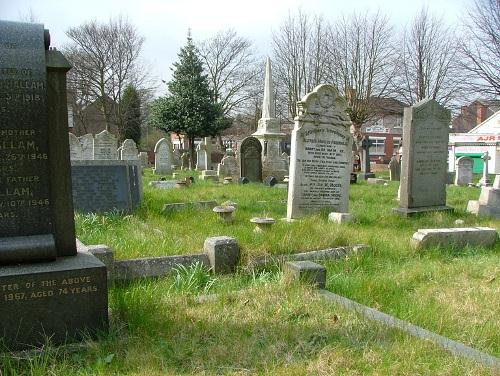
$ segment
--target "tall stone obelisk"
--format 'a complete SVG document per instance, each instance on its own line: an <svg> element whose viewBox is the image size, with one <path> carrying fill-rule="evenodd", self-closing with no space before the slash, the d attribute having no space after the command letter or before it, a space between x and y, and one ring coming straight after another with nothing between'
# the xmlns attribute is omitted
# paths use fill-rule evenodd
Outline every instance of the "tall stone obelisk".
<svg viewBox="0 0 500 376"><path fill-rule="evenodd" d="M266 67L262 116L258 123L257 131L253 135L262 143L262 178L264 179L269 176L274 176L278 181L282 181L285 175L289 175L286 166L286 161L281 157L280 144L286 135L281 132L279 122L275 114L275 104L274 87L272 78L271 61L268 56L266 63Z"/></svg>

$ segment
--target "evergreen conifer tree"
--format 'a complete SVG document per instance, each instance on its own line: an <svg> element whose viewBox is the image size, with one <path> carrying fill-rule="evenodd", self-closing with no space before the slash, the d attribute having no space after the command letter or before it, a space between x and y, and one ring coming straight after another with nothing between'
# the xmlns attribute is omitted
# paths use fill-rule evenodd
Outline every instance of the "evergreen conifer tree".
<svg viewBox="0 0 500 376"><path fill-rule="evenodd" d="M120 141L127 139L133 139L138 145L141 137L141 101L137 91L133 85L128 85L125 89L123 93L120 105L120 109L122 116L122 126L120 132Z"/></svg>
<svg viewBox="0 0 500 376"><path fill-rule="evenodd" d="M229 126L229 122L222 117L222 110L219 104L214 103L206 75L203 74L203 65L189 33L187 43L178 54L179 60L173 65L173 79L167 84L169 92L167 96L158 98L152 105L149 120L152 125L165 131L183 134L188 138L192 162L194 159L194 142L196 137L216 136L222 130Z"/></svg>

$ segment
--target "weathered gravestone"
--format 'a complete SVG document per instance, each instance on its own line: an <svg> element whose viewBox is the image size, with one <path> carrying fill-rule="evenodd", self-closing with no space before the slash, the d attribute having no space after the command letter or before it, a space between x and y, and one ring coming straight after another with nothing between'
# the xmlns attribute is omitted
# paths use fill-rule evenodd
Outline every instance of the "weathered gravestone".
<svg viewBox="0 0 500 376"><path fill-rule="evenodd" d="M400 192L400 207L393 210L404 217L421 212L445 210L452 210L446 203L447 164L448 150L448 137L450 117L450 112L432 99L426 99L404 110L404 120L403 137L405 141L403 152Z"/></svg>
<svg viewBox="0 0 500 376"><path fill-rule="evenodd" d="M170 141L166 138L161 138L156 144L154 149L155 155L155 163L154 174L170 174L172 171L173 158L172 151L172 145Z"/></svg>
<svg viewBox="0 0 500 376"><path fill-rule="evenodd" d="M496 175L494 182L492 187L482 186L479 200L471 200L468 202L467 211L477 215L481 217L492 217L498 219L500 218L500 175Z"/></svg>
<svg viewBox="0 0 500 376"><path fill-rule="evenodd" d="M218 165L217 173L219 177L231 177L233 181L238 181L240 177L240 171L237 159L236 158L232 149L227 149L226 154Z"/></svg>
<svg viewBox="0 0 500 376"><path fill-rule="evenodd" d="M103 131L95 135L93 147L93 160L118 160L117 149L117 138L113 134L106 130Z"/></svg>
<svg viewBox="0 0 500 376"><path fill-rule="evenodd" d="M145 168L149 166L149 160L148 153L146 152L140 152L138 156L139 159L141 163L141 167Z"/></svg>
<svg viewBox="0 0 500 376"><path fill-rule="evenodd" d="M260 141L256 138L251 136L245 138L241 143L239 151L240 153L241 177L246 177L252 182L262 182L262 162L261 158L262 152L262 147Z"/></svg>
<svg viewBox="0 0 500 376"><path fill-rule="evenodd" d="M483 174L478 184L478 186L482 186L486 187L491 186L491 181L489 178L489 160L491 160L491 156L490 156L488 151L487 151L482 155L481 159L483 160Z"/></svg>
<svg viewBox="0 0 500 376"><path fill-rule="evenodd" d="M185 152L181 154L181 170L187 170L191 168L191 160L190 156L188 152Z"/></svg>
<svg viewBox="0 0 500 376"><path fill-rule="evenodd" d="M467 156L463 156L458 158L455 162L455 177L454 184L458 186L466 186L472 183L473 177L473 159Z"/></svg>
<svg viewBox="0 0 500 376"><path fill-rule="evenodd" d="M121 147L120 158L122 160L137 160L139 159L138 152L139 154L136 144L134 140L130 139L125 139Z"/></svg>
<svg viewBox="0 0 500 376"><path fill-rule="evenodd" d="M352 122L346 112L346 104L345 99L339 96L336 88L330 85L319 85L310 93L305 96L297 105L298 114L295 120L295 126L292 133L290 175L287 208L287 219L297 218L326 209L332 212L348 212L348 196L351 167L351 153L353 140L349 130Z"/></svg>
<svg viewBox="0 0 500 376"><path fill-rule="evenodd" d="M66 92L66 73L71 66L59 51L49 50L50 36L42 25L0 21L0 210L0 334L3 343L9 350L44 345L47 339L56 344L83 337L84 331L92 335L107 328L107 279L105 266L90 254L77 253L71 189Z"/></svg>
<svg viewBox="0 0 500 376"><path fill-rule="evenodd" d="M83 157L83 150L82 145L79 139L72 133L68 133L69 139L70 160L81 160Z"/></svg>
<svg viewBox="0 0 500 376"><path fill-rule="evenodd" d="M388 165L390 176L390 181L400 181L401 169L401 165L396 155L393 155Z"/></svg>
<svg viewBox="0 0 500 376"><path fill-rule="evenodd" d="M82 146L82 160L92 160L93 158L93 150L94 138L92 134L87 134L82 136L81 137L80 135L79 140Z"/></svg>

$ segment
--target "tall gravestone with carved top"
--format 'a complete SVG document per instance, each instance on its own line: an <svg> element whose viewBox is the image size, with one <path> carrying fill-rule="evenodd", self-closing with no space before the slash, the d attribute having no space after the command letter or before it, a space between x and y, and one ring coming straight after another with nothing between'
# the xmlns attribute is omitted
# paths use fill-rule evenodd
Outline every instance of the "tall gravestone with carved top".
<svg viewBox="0 0 500 376"><path fill-rule="evenodd" d="M358 174L358 178L366 179L375 177L375 173L371 172L370 157L370 149L373 145L373 141L369 137L367 134L363 138L361 145L362 149L362 156L361 173Z"/></svg>
<svg viewBox="0 0 500 376"><path fill-rule="evenodd" d="M71 67L62 54L54 49L49 49L50 37L43 25L0 21L0 265L0 335L4 344L9 348L14 349L45 344L47 336L54 344L80 338L84 332L91 334L107 329L107 283L105 266L90 254L78 253L76 247L69 151L66 94L66 73Z"/></svg>
<svg viewBox="0 0 500 376"><path fill-rule="evenodd" d="M340 97L335 87L328 85L319 85L310 93L305 96L297 105L298 114L295 120L295 125L292 135L289 186L287 208L287 219L297 218L326 209L333 212L348 213L348 196L351 167L351 153L353 140L349 130L351 125L351 121L346 111L347 106L344 98Z"/></svg>
<svg viewBox="0 0 500 376"><path fill-rule="evenodd" d="M448 150L448 140L450 117L451 112L432 99L426 99L404 110L403 131L404 144L402 162L400 193L400 206L393 210L404 217L423 212L453 210L446 203L447 164Z"/></svg>

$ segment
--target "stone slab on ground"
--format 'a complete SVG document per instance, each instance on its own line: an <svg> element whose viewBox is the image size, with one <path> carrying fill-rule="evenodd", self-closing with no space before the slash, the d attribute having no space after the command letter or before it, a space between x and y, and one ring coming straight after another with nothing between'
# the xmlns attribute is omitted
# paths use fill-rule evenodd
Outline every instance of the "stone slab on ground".
<svg viewBox="0 0 500 376"><path fill-rule="evenodd" d="M383 185L387 183L387 180L379 178L371 177L370 177L366 179L366 180L368 184Z"/></svg>
<svg viewBox="0 0 500 376"><path fill-rule="evenodd" d="M427 207L407 208L403 207L393 208L393 212L403 217L409 217L421 214L432 212L443 211L447 211L452 212L454 209L448 206L430 206L432 207Z"/></svg>
<svg viewBox="0 0 500 376"><path fill-rule="evenodd" d="M311 261L290 261L285 263L284 268L284 274L296 280L302 281L311 284L316 287L321 288L325 288L326 282L326 268L323 266L318 264Z"/></svg>
<svg viewBox="0 0 500 376"><path fill-rule="evenodd" d="M453 246L462 247L468 245L472 246L491 247L495 245L498 236L496 229L485 227L461 227L457 228L420 229L415 234L414 232L411 242L412 246L417 249L424 249L437 246Z"/></svg>

